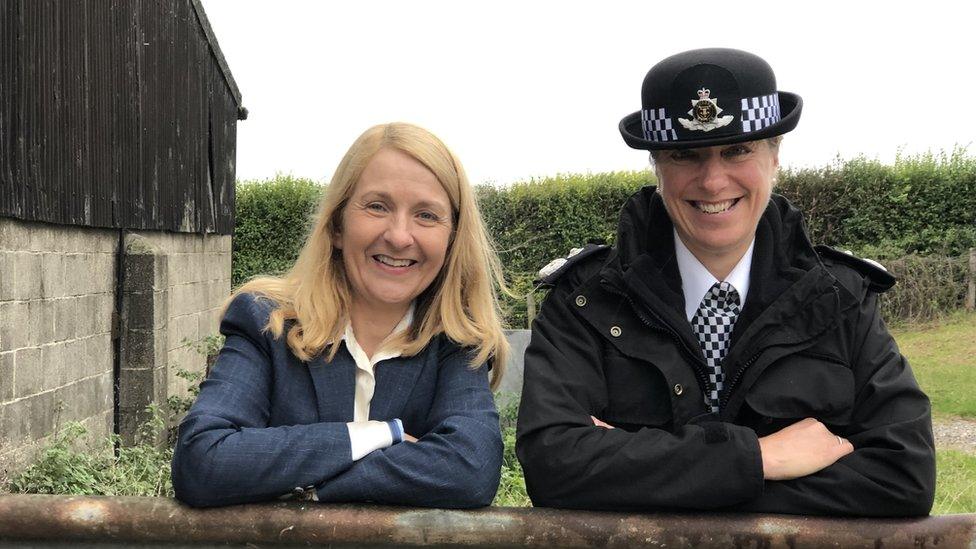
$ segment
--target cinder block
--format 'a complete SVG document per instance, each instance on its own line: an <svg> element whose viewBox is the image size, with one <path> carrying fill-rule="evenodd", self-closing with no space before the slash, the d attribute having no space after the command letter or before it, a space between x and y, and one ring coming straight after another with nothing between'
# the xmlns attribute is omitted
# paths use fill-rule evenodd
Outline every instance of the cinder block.
<svg viewBox="0 0 976 549"><path fill-rule="evenodd" d="M64 254L57 252L49 252L40 254L41 262L41 298L58 298L65 295L64 280Z"/></svg>
<svg viewBox="0 0 976 549"><path fill-rule="evenodd" d="M51 374L47 371L48 365L44 362L42 348L26 348L10 353L4 353L14 355L13 363L14 367L13 377L14 381L14 398L21 398L36 394L51 388L45 384L46 377Z"/></svg>
<svg viewBox="0 0 976 549"><path fill-rule="evenodd" d="M0 301L38 299L41 295L41 262L39 254L28 252L0 252L0 269L4 274L0 280Z"/></svg>
<svg viewBox="0 0 976 549"><path fill-rule="evenodd" d="M29 406L29 399L21 399L5 404L0 405L0 436L7 440L13 445L17 445L29 436L30 431Z"/></svg>
<svg viewBox="0 0 976 549"><path fill-rule="evenodd" d="M154 314L153 321L155 329L163 329L167 327L169 323L169 289L158 290L153 293L153 308Z"/></svg>
<svg viewBox="0 0 976 549"><path fill-rule="evenodd" d="M167 353L167 365L170 371L175 373L182 369L183 370L194 371L195 357L199 355L192 349L188 347L183 347L172 350Z"/></svg>
<svg viewBox="0 0 976 549"><path fill-rule="evenodd" d="M55 391L47 391L23 400L28 403L28 436L32 439L36 440L49 435L54 431L55 423L64 404L59 402L54 397Z"/></svg>
<svg viewBox="0 0 976 549"><path fill-rule="evenodd" d="M11 301L7 302L0 302L0 352L19 349L28 346L30 338L29 331L29 317L28 302L22 301Z"/></svg>
<svg viewBox="0 0 976 549"><path fill-rule="evenodd" d="M112 373L114 367L113 360L113 350L111 338L109 334L99 334L85 339L85 363L87 367L86 376L90 376L107 373Z"/></svg>
<svg viewBox="0 0 976 549"><path fill-rule="evenodd" d="M0 251L17 251L29 249L30 241L30 224L11 218L0 218Z"/></svg>
<svg viewBox="0 0 976 549"><path fill-rule="evenodd" d="M95 254L89 253L76 253L72 254L68 254L64 257L65 277L65 295L74 296L92 293L99 291L99 285L95 280Z"/></svg>
<svg viewBox="0 0 976 549"><path fill-rule="evenodd" d="M121 351L121 367L124 369L140 369L149 368L153 366L155 356L154 335L152 331L127 329L122 330Z"/></svg>
<svg viewBox="0 0 976 549"><path fill-rule="evenodd" d="M9 351L4 353L0 353L0 403L12 400L14 396L15 372L15 352Z"/></svg>
<svg viewBox="0 0 976 549"><path fill-rule="evenodd" d="M102 246L102 241L104 240L106 233L104 229L97 229L86 227L64 227L72 234L68 241L71 245L70 252L83 254L100 253ZM117 234L110 230L109 234L112 234L117 241Z"/></svg>
<svg viewBox="0 0 976 549"><path fill-rule="evenodd" d="M111 384L106 385L106 380L104 376L83 379L64 386L55 391L55 400L64 404L61 421L81 421L105 413L105 400L104 395L112 393Z"/></svg>
<svg viewBox="0 0 976 549"><path fill-rule="evenodd" d="M154 309L154 292L150 291L132 292L124 292L122 300L122 317L123 327L126 329L149 330L153 329L155 316Z"/></svg>
<svg viewBox="0 0 976 549"><path fill-rule="evenodd" d="M55 333L54 328L56 300L35 300L27 303L28 311L29 334L28 341L28 346L39 346L53 342Z"/></svg>
<svg viewBox="0 0 976 549"><path fill-rule="evenodd" d="M29 241L27 249L30 251L40 252L55 251L60 251L56 244L60 240L56 237L53 225L42 223L31 223L29 229Z"/></svg>
<svg viewBox="0 0 976 549"><path fill-rule="evenodd" d="M198 298L195 294L195 289L192 284L172 285L168 290L169 295L168 306L168 311L171 319L175 317L180 316L194 312L196 308Z"/></svg>
<svg viewBox="0 0 976 549"><path fill-rule="evenodd" d="M54 341L63 341L69 339L74 338L77 321L77 299L69 297L53 300L55 316L54 317Z"/></svg>
<svg viewBox="0 0 976 549"><path fill-rule="evenodd" d="M51 390L56 388L64 383L65 375L65 347L63 343L54 343L40 348L41 352L40 361L41 365L39 369L42 377L43 390Z"/></svg>
<svg viewBox="0 0 976 549"><path fill-rule="evenodd" d="M111 294L98 294L94 296L94 303L95 311L93 317L93 333L100 334L111 332L112 314L115 309L115 296Z"/></svg>
<svg viewBox="0 0 976 549"><path fill-rule="evenodd" d="M140 369L122 369L119 373L119 406L130 409L140 409L151 403L155 393L154 384L154 370L150 368Z"/></svg>
<svg viewBox="0 0 976 549"><path fill-rule="evenodd" d="M195 316L191 314L171 318L167 327L167 350L170 350L186 346L193 343L197 338L198 321Z"/></svg>
<svg viewBox="0 0 976 549"><path fill-rule="evenodd" d="M92 293L114 293L116 289L116 281L115 276L116 260L113 254L101 253L99 254L93 254L92 261Z"/></svg>
<svg viewBox="0 0 976 549"><path fill-rule="evenodd" d="M149 254L142 254L140 255L126 255L123 259L124 276L123 287L123 292L151 292L155 286L155 282L156 256Z"/></svg>
<svg viewBox="0 0 976 549"><path fill-rule="evenodd" d="M91 251L109 255L114 258L118 247L119 236L117 231L105 229L107 230L98 230L98 237L94 247L91 250Z"/></svg>
<svg viewBox="0 0 976 549"><path fill-rule="evenodd" d="M214 309L210 309L203 311L197 315L198 327L198 339L202 339L215 334L218 332L218 327L214 320L215 320Z"/></svg>
<svg viewBox="0 0 976 549"><path fill-rule="evenodd" d="M221 261L221 271L226 278L229 279L231 278L232 268L232 254L229 252L222 254Z"/></svg>
<svg viewBox="0 0 976 549"><path fill-rule="evenodd" d="M75 382L76 381L88 377L89 366L86 362L86 349L87 339L75 339L65 342L62 346L62 361L63 365L60 383L62 385Z"/></svg>
<svg viewBox="0 0 976 549"><path fill-rule="evenodd" d="M96 315L99 311L100 297L98 294L87 294L76 298L77 323L74 330L76 338L82 338L87 337L95 333L95 329Z"/></svg>
<svg viewBox="0 0 976 549"><path fill-rule="evenodd" d="M164 365L154 369L153 374L154 378L153 387L154 391L153 396L153 404L162 405L166 401L168 394L168 368Z"/></svg>
<svg viewBox="0 0 976 549"><path fill-rule="evenodd" d="M167 288L171 283L168 274L169 256L165 255L157 255L154 271L154 277L153 281L155 290Z"/></svg>

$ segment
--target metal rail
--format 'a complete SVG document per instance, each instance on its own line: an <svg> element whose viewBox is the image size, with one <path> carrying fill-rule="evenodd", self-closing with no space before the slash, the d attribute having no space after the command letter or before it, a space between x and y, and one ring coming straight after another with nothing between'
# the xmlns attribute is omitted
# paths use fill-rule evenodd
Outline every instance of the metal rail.
<svg viewBox="0 0 976 549"><path fill-rule="evenodd" d="M553 547L578 548L601 547L745 547L749 548L810 547L920 548L925 547L976 549L976 514L949 515L910 519L860 519L731 514L632 514L513 508L490 508L466 511L289 502L194 510L167 498L18 495L4 495L0 497L0 540L6 546L34 547L68 545L94 547L129 546L228 546L267 547L323 545L334 547Z"/></svg>

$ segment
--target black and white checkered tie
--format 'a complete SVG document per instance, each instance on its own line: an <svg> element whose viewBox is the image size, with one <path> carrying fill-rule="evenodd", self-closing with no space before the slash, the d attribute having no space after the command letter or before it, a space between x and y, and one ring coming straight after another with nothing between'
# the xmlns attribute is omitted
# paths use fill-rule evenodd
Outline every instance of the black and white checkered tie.
<svg viewBox="0 0 976 549"><path fill-rule="evenodd" d="M735 288L727 282L717 282L706 293L698 309L691 322L693 330L697 336L709 370L709 385L705 398L706 404L711 407L712 412L719 412L719 394L723 386L724 375L722 369L722 361L725 357L733 327L740 311L740 298Z"/></svg>

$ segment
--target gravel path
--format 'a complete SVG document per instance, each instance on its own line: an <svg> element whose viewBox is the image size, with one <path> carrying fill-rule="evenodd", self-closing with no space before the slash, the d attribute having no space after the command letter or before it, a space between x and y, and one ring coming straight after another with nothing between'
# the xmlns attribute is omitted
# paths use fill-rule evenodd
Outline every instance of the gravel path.
<svg viewBox="0 0 976 549"><path fill-rule="evenodd" d="M936 447L942 449L950 448L959 450L976 455L976 420L954 418L946 420L938 420L933 424Z"/></svg>

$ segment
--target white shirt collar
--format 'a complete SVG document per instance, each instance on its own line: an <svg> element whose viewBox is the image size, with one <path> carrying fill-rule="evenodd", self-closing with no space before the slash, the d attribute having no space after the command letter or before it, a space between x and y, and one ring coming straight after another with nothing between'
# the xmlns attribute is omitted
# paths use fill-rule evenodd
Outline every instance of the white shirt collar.
<svg viewBox="0 0 976 549"><path fill-rule="evenodd" d="M690 251L680 238L676 231L674 231L675 252L685 300L685 311L689 323L697 311L707 291L718 281ZM749 280L755 240L754 238L744 255L724 280L736 289L740 297L740 308L744 307L749 287Z"/></svg>
<svg viewBox="0 0 976 549"><path fill-rule="evenodd" d="M359 368L364 369L368 367L370 371L373 366L381 361L401 356L401 350L383 349L382 344L380 351L375 353L371 358L367 357L355 337L351 322L346 325L345 331L340 340L345 340L347 348ZM412 301L408 310L387 338L387 340L392 338L410 327L413 321L415 305Z"/></svg>

